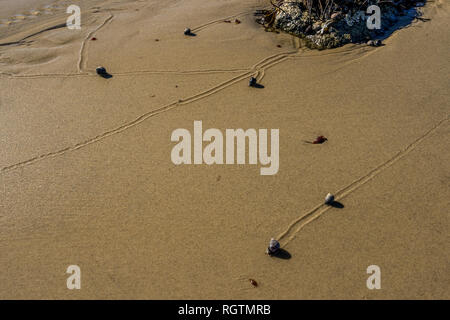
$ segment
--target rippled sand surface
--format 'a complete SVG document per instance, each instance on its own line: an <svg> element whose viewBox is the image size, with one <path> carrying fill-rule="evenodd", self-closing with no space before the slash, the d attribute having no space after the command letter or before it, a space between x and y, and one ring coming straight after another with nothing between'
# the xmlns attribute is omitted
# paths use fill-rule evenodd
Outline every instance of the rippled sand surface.
<svg viewBox="0 0 450 320"><path fill-rule="evenodd" d="M348 45L335 50L309 51L289 35L266 32L254 22L253 11L268 5L266 0L119 1L69 1L82 9L81 31L65 28L67 1L0 2L0 288L0 298L75 299L80 298L207 299L411 299L450 298L448 244L450 199L449 3L442 0L427 3L423 10L425 21L417 21L388 37L384 46ZM170 139L173 130L184 127L192 132L194 120L201 120L204 128L280 129L280 171L274 176L261 176L258 165L173 165L170 155L174 144ZM263 254L271 237L278 238L291 259L271 258ZM82 290L67 290L67 266L79 265L82 273ZM382 275L382 290L367 290L368 265L379 265ZM328 191L336 195L341 207L329 207L322 204ZM113 77L106 80L95 74L95 67L103 65ZM324 134L329 140L320 145L303 143ZM248 88L249 77L256 76L263 89ZM189 26L197 36L187 37L182 31ZM259 282L257 289L250 284L250 278Z"/></svg>

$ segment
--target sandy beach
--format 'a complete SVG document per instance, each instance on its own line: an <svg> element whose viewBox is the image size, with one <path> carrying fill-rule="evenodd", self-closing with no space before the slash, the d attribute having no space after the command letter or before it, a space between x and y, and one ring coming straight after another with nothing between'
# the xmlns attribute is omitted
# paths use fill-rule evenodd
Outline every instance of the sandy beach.
<svg viewBox="0 0 450 320"><path fill-rule="evenodd" d="M267 32L255 22L254 11L271 5L267 0L67 1L0 1L0 207L0 299L450 299L449 213L450 209L450 7L447 0L428 1L421 10L424 18L394 32L379 48L356 43L321 51L304 48L296 37L283 33ZM173 131L181 127L193 132L194 121L202 121L203 129L279 129L279 171L273 175L260 175L260 165L175 165L171 159ZM72 4L81 6L81 30L68 30L66 7ZM273 236L290 255L290 260L266 256L267 243ZM80 290L67 290L68 265L80 266L82 286ZM369 290L366 284L370 264L381 268L381 290ZM334 193L342 207L325 206L322 201L327 193ZM105 79L95 73L96 66L104 66L113 78ZM329 140L319 145L304 143L322 134ZM264 88L249 88L248 81L253 75ZM185 36L182 31L188 26L196 36ZM259 286L253 287L248 279L255 279Z"/></svg>

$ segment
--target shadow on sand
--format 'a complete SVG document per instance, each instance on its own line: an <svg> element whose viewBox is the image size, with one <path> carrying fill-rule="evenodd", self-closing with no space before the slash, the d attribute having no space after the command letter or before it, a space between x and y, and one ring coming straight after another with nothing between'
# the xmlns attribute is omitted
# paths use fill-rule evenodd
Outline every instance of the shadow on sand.
<svg viewBox="0 0 450 320"><path fill-rule="evenodd" d="M264 86L258 83L251 85L251 87L260 89L264 88Z"/></svg>
<svg viewBox="0 0 450 320"><path fill-rule="evenodd" d="M281 259L287 260L291 258L291 254L287 251L281 248L275 253L271 254L271 257L275 257Z"/></svg>
<svg viewBox="0 0 450 320"><path fill-rule="evenodd" d="M334 201L328 204L328 205L332 207L340 209L344 208L344 206L341 202L337 201Z"/></svg>
<svg viewBox="0 0 450 320"><path fill-rule="evenodd" d="M108 79L112 78L113 76L107 72L105 72L98 75L103 78Z"/></svg>

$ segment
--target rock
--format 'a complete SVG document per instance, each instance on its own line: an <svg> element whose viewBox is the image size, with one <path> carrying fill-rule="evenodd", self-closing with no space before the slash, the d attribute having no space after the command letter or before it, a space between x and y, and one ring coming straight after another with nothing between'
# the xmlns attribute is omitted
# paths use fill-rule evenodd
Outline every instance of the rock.
<svg viewBox="0 0 450 320"><path fill-rule="evenodd" d="M186 28L184 31L184 35L191 35L191 33L192 33L190 28Z"/></svg>
<svg viewBox="0 0 450 320"><path fill-rule="evenodd" d="M329 192L325 198L325 204L329 204L328 205L334 202L334 195L333 195L330 193Z"/></svg>
<svg viewBox="0 0 450 320"><path fill-rule="evenodd" d="M255 77L251 77L249 81L249 86L252 87L256 85L257 81Z"/></svg>
<svg viewBox="0 0 450 320"><path fill-rule="evenodd" d="M380 40L375 40L375 44L374 42L375 46L381 46L382 45L382 41Z"/></svg>
<svg viewBox="0 0 450 320"><path fill-rule="evenodd" d="M383 37L387 28L395 24L400 16L416 5L413 1L401 1L404 5L401 6L384 1L380 2L381 10L382 29L369 29L367 26L367 17L365 7L361 5L365 1L342 0L331 8L332 12L329 20L324 21L325 11L328 8L308 10L303 1L280 1L279 10L274 10L272 14L265 17L267 21L263 21L274 29L268 31L280 30L302 39L302 43L307 47L313 49L327 49L342 46L348 43L364 43L370 39ZM368 45L378 46L383 44L368 43Z"/></svg>
<svg viewBox="0 0 450 320"><path fill-rule="evenodd" d="M374 46L374 41L373 40L369 40L368 42L367 40L367 45L372 46Z"/></svg>
<svg viewBox="0 0 450 320"><path fill-rule="evenodd" d="M309 35L305 37L306 42L307 40L307 45L309 48L318 49L320 50L334 48L345 43L351 42L350 41L346 39L345 35L338 35L334 33L326 33L322 35L321 34Z"/></svg>

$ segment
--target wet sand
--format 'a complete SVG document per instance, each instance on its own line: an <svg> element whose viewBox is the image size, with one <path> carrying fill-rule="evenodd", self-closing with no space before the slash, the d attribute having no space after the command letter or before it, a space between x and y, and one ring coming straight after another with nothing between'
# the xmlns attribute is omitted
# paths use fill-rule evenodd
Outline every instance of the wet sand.
<svg viewBox="0 0 450 320"><path fill-rule="evenodd" d="M441 0L428 3L423 10L426 21L415 21L409 27L395 32L380 48L354 44L327 51L311 51L301 47L298 41L289 35L266 32L254 22L253 11L267 5L267 1L166 1L82 1L82 30L54 29L68 18L64 10L0 27L0 150L0 299L63 299L450 299L448 232L450 201L449 50L449 4ZM179 127L192 131L194 120L202 120L204 128L278 128L280 132L280 171L274 176L261 176L257 165L174 165L171 160L171 133ZM65 270L70 265L81 266L82 290L67 290ZM267 257L264 252L271 237L276 237L291 256L288 260ZM381 290L366 289L367 267L374 264L381 267ZM335 193L343 209L321 205L327 192ZM97 76L94 69L101 64L114 76L107 80ZM248 79L254 74L265 89L248 88ZM320 134L330 139L322 145L304 144ZM182 31L189 26L197 36L187 38ZM248 282L249 277L259 282L257 289Z"/></svg>

